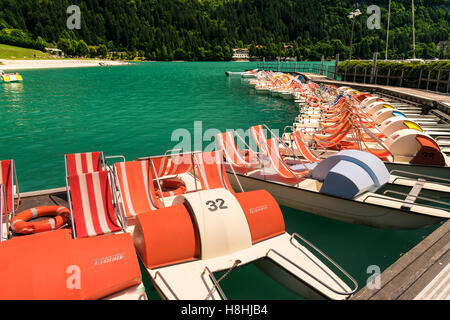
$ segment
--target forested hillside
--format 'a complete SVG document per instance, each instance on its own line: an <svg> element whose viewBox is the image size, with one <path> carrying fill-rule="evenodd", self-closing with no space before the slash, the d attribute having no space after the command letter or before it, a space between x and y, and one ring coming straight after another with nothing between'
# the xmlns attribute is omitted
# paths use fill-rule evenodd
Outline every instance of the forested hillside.
<svg viewBox="0 0 450 320"><path fill-rule="evenodd" d="M144 0L0 0L0 43L16 44L14 40L28 47L39 48L53 42L70 55L88 56L105 55L107 51L127 51L129 56L144 56L150 60L227 60L231 58L231 48L249 46L253 55L275 57L280 55L295 56L303 60L317 60L323 55L333 57L338 53L345 58L349 56L351 21L347 16L354 7L354 1L344 0ZM436 46L440 42L449 40L450 28L450 0L416 0L416 47L418 57L427 58L442 57L450 58L450 51L441 46L439 51ZM358 1L363 15L356 18L354 40L353 57L363 59L371 58L374 51L384 57L387 19L387 0ZM390 58L410 58L412 53L411 0L392 0L390 43ZM81 8L81 30L67 30L67 7L73 3ZM381 29L369 30L366 24L369 15L366 11L369 4L382 6ZM287 51L282 51L283 45L291 45Z"/></svg>

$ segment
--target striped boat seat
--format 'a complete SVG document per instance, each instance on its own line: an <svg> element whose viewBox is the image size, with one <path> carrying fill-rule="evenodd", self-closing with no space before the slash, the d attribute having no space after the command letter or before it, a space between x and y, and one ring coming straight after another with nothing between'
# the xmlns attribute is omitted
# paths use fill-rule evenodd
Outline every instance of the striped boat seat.
<svg viewBox="0 0 450 320"><path fill-rule="evenodd" d="M2 160L0 163L0 184L3 185L3 206L0 210L0 214L4 215L9 213L14 212L14 179L13 181L14 173L14 160Z"/></svg>
<svg viewBox="0 0 450 320"><path fill-rule="evenodd" d="M74 235L79 238L83 238L120 231L122 229L119 224L116 216L114 210L109 180L107 171L100 171L91 173L68 176L68 195L71 200L71 212L73 221Z"/></svg>
<svg viewBox="0 0 450 320"><path fill-rule="evenodd" d="M70 176L89 173L96 172L103 170L103 165L104 161L103 152L89 152L87 153L83 153L69 154L65 155L66 163L66 176Z"/></svg>
<svg viewBox="0 0 450 320"><path fill-rule="evenodd" d="M281 154L278 146L278 142L276 138L268 139L267 138L264 132L262 125L258 125L250 128L253 138L262 154L266 155L266 156L270 162L270 165L277 175L285 179L293 179L297 180L303 177L310 172L306 170L301 171L293 170L284 160Z"/></svg>
<svg viewBox="0 0 450 320"><path fill-rule="evenodd" d="M228 179L225 168L223 158L223 151L215 151L211 152L196 153L194 156L194 160L196 165L199 172L199 179L204 190L207 190L220 188L224 188L232 192L234 192Z"/></svg>
<svg viewBox="0 0 450 320"><path fill-rule="evenodd" d="M166 172L166 175L177 175L189 172L193 170L193 165L192 154L184 154L180 155L171 155L170 158L170 163L168 168Z"/></svg>
<svg viewBox="0 0 450 320"><path fill-rule="evenodd" d="M298 151L302 154L304 158L311 162L319 162L322 160L321 159L317 157L311 149L306 145L304 136L303 131L300 129L295 131L292 135L293 137L294 143Z"/></svg>
<svg viewBox="0 0 450 320"><path fill-rule="evenodd" d="M6 205L4 193L4 189L3 184L0 183L0 239L0 243L3 239L3 214L1 214L4 210L4 207L6 207Z"/></svg>
<svg viewBox="0 0 450 320"><path fill-rule="evenodd" d="M150 212L150 211L162 208L157 199L153 184L153 176L150 164L151 164L150 160L140 160L142 161L120 162L114 164L115 173L119 184L120 194L122 201L123 207L126 217L133 217L139 214Z"/></svg>
<svg viewBox="0 0 450 320"><path fill-rule="evenodd" d="M244 153L237 148L232 131L229 131L216 135L216 141L223 152L228 162L235 167L240 168L251 168L258 167L260 164L258 160L256 155L249 149L247 158Z"/></svg>

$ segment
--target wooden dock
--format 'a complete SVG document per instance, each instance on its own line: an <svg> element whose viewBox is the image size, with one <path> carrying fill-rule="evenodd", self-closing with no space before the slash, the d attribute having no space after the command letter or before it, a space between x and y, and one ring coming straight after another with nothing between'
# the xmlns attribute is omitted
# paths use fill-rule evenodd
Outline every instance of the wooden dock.
<svg viewBox="0 0 450 320"><path fill-rule="evenodd" d="M450 221L447 221L383 272L380 276L380 287L374 289L367 286L363 288L350 299L355 300L450 300ZM330 79L324 76L313 74L303 74L305 78L317 83L331 84L339 87L346 86L362 91L378 94L382 97L390 97L406 103L410 106L420 107L423 115L430 113L444 123L450 123L450 95L446 94L417 89L339 81Z"/></svg>
<svg viewBox="0 0 450 320"><path fill-rule="evenodd" d="M351 298L353 300L450 300L450 221L447 221L441 226L398 260L381 274L379 279L381 285L379 289L371 289L366 286Z"/></svg>

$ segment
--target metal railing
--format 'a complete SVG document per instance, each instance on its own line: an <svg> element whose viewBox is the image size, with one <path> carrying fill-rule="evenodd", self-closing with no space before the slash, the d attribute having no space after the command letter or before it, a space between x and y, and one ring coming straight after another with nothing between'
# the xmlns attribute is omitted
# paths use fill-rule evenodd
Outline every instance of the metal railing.
<svg viewBox="0 0 450 320"><path fill-rule="evenodd" d="M421 196L414 196L414 198L416 198L420 200L431 202L443 205L447 207L450 205L450 203L449 202L445 202L430 198ZM407 197L409 196L409 194L402 192L391 190L386 190L382 193L387 196L387 194L391 193L392 194L399 195ZM404 200L405 203L415 204L415 201L412 201ZM428 207L435 208L434 206L422 204L418 204L420 205L424 205Z"/></svg>
<svg viewBox="0 0 450 320"><path fill-rule="evenodd" d="M272 71L276 72L293 73L310 73L323 75L329 78L334 79L336 74L336 69L334 65L323 64L317 63L308 62L288 61L262 61L257 64L258 70Z"/></svg>
<svg viewBox="0 0 450 320"><path fill-rule="evenodd" d="M158 270L155 274L155 277L152 277L153 280L156 284L156 279L158 276L162 279L161 280L168 289L173 296L176 300L179 300L178 296L177 296L173 290L169 285L162 275Z"/></svg>
<svg viewBox="0 0 450 320"><path fill-rule="evenodd" d="M358 284L356 280L351 276L341 267L334 261L319 249L298 234L293 232L290 239L291 244L295 247L300 251L302 250L294 244L292 240L296 237L300 239L307 244L317 252L328 261L341 272L354 284L354 289L350 288L350 291L339 291L331 287L300 266L295 263L274 249L271 249L266 253L267 257L270 252L273 252L303 272L326 288L336 294L341 295L349 296L355 293L358 289ZM338 285L345 290L341 284Z"/></svg>
<svg viewBox="0 0 450 320"><path fill-rule="evenodd" d="M394 173L398 174L409 175L414 177L423 178L427 178L444 182L445 183L439 183L435 181L430 181L433 183L440 184L444 186L450 186L450 179L433 176L432 176L405 171L399 170L392 170L389 172L391 176L395 174ZM407 179L415 181L417 179L413 178L399 175L399 176L395 178L392 182L393 184L398 179Z"/></svg>
<svg viewBox="0 0 450 320"><path fill-rule="evenodd" d="M338 72L343 81L368 84L378 84L390 86L395 86L422 89L450 94L450 70L445 69L427 70L428 71L420 70L418 77L410 78L405 75L405 69L402 68L400 71L395 71L390 68L383 71L376 67L374 71L371 67L362 68L358 67L350 68L345 67L342 71ZM373 83L371 81L373 75Z"/></svg>
<svg viewBox="0 0 450 320"><path fill-rule="evenodd" d="M208 295L207 295L205 300L209 299L209 297L213 296L215 290L217 290L221 296L223 300L228 300L221 288L215 277L208 267L206 266L202 273L202 275L206 273L204 272L208 272L208 275L214 285L214 287L210 289L208 289Z"/></svg>

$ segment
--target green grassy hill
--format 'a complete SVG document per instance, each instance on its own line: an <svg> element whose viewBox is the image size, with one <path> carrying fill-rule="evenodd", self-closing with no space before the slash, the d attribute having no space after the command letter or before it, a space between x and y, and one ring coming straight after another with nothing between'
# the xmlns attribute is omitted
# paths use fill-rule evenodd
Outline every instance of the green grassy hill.
<svg viewBox="0 0 450 320"><path fill-rule="evenodd" d="M50 54L42 52L38 50L29 49L12 46L8 45L0 44L0 59L6 59L25 60L32 59L53 58Z"/></svg>

